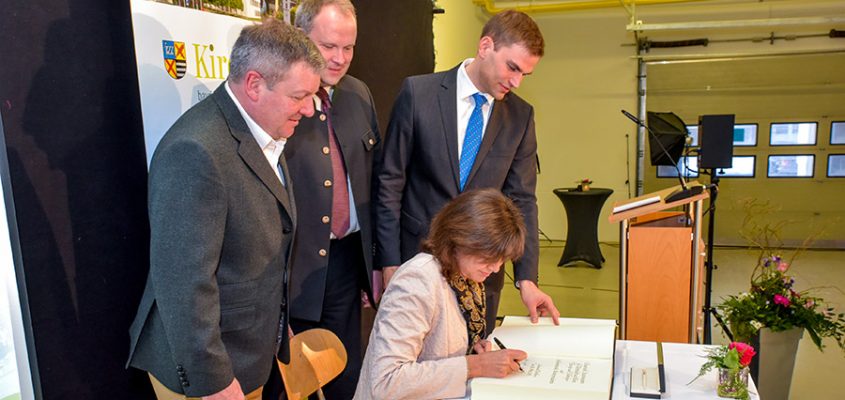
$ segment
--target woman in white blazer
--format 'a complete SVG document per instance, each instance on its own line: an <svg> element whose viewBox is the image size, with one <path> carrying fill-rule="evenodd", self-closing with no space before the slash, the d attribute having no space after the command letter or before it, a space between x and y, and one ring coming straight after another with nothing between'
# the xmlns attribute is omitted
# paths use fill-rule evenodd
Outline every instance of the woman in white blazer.
<svg viewBox="0 0 845 400"><path fill-rule="evenodd" d="M504 377L519 369L518 361L525 359L526 354L518 350L491 351L491 344L484 339L485 321L484 281L487 276L498 271L505 261L517 259L522 255L526 233L522 216L516 206L498 190L486 189L465 192L446 205L433 219L429 235L422 245L423 251L402 265L393 277L381 301L369 342L354 399L436 399L462 397L466 394L467 380L476 377Z"/></svg>

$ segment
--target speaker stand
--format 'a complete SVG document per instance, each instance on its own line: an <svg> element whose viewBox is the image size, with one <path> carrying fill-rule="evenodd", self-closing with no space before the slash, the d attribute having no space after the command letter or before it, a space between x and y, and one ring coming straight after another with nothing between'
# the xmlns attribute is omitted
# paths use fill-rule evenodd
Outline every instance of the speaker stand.
<svg viewBox="0 0 845 400"><path fill-rule="evenodd" d="M719 187L719 177L716 168L712 168L710 172L711 181L709 187L709 195L710 193L708 212L708 238L706 246L705 277L704 294L704 344L712 344L711 313L716 312L711 306L711 298L713 270L718 268L713 263L714 240L715 232L716 204Z"/></svg>

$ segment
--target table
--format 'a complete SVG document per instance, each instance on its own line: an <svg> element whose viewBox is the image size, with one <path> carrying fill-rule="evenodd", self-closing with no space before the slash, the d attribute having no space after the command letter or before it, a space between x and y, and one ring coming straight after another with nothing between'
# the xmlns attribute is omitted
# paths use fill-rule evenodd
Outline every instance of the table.
<svg viewBox="0 0 845 400"><path fill-rule="evenodd" d="M716 391L718 380L716 368L712 370L691 384L687 385L697 374L705 360L702 356L707 349L714 346L673 343L663 343L665 377L666 381L666 391L660 400L719 400ZM628 382L631 367L656 368L657 364L656 342L617 340L614 364L614 379L611 400L643 400L639 398L633 398L629 396ZM749 375L749 391L751 400L761 400L752 378ZM467 395L460 400L471 400L469 382L467 388Z"/></svg>
<svg viewBox="0 0 845 400"><path fill-rule="evenodd" d="M592 188L587 191L578 191L574 188L560 188L552 190L563 203L566 213L568 222L566 244L558 266L565 266L581 260L599 269L605 260L601 253L598 242L597 229L599 216L603 205L613 190L604 188Z"/></svg>
<svg viewBox="0 0 845 400"><path fill-rule="evenodd" d="M687 385L697 374L705 359L701 356L705 354L706 349L713 346L673 343L664 343L664 365L666 380L666 391L661 399L705 400L719 399L716 394L717 379L717 369L714 369L691 384ZM631 367L653 368L657 366L656 346L655 342L648 342L617 340L616 345L613 391L612 399L618 400L625 399L632 399L628 394L628 377ZM752 400L760 400L754 381L749 376L749 390Z"/></svg>

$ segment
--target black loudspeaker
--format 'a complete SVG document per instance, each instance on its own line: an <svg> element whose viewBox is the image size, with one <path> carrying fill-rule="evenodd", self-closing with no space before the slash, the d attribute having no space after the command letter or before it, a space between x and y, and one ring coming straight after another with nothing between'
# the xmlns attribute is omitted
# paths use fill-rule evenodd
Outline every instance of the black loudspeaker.
<svg viewBox="0 0 845 400"><path fill-rule="evenodd" d="M733 139L735 115L704 115L699 117L700 162L698 167L704 169L727 168L732 167L733 147Z"/></svg>

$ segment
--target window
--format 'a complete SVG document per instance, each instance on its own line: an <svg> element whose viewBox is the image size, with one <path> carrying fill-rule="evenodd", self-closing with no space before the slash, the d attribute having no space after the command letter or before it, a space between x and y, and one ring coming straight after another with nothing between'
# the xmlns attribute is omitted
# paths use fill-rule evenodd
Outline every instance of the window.
<svg viewBox="0 0 845 400"><path fill-rule="evenodd" d="M755 166L756 156L734 156L732 159L732 168L725 168L717 169L717 173L719 177L755 177Z"/></svg>
<svg viewBox="0 0 845 400"><path fill-rule="evenodd" d="M768 158L768 168L767 177L813 177L814 161L814 155L770 155Z"/></svg>
<svg viewBox="0 0 845 400"><path fill-rule="evenodd" d="M733 143L734 146L757 146L757 124L739 124L734 126ZM695 147L699 146L699 127L696 125L686 125L691 141L687 147Z"/></svg>
<svg viewBox="0 0 845 400"><path fill-rule="evenodd" d="M757 146L757 124L739 124L734 126L733 143L734 146Z"/></svg>
<svg viewBox="0 0 845 400"><path fill-rule="evenodd" d="M687 146L691 147L695 147L699 145L698 125L688 125L686 127L689 133L689 137L691 138L691 143Z"/></svg>
<svg viewBox="0 0 845 400"><path fill-rule="evenodd" d="M775 123L771 124L770 135L770 145L775 146L802 145L816 145L816 140L817 124L814 122L806 122L804 123Z"/></svg>
<svg viewBox="0 0 845 400"><path fill-rule="evenodd" d="M845 154L833 154L828 156L828 160L827 177L845 177Z"/></svg>
<svg viewBox="0 0 845 400"><path fill-rule="evenodd" d="M678 166L681 172L685 178L698 177L698 156L684 156L679 159ZM657 166L657 178L676 178L678 175L677 169L671 166Z"/></svg>
<svg viewBox="0 0 845 400"><path fill-rule="evenodd" d="M831 131L830 144L845 144L845 122L841 121L839 122L832 122L831 127Z"/></svg>

